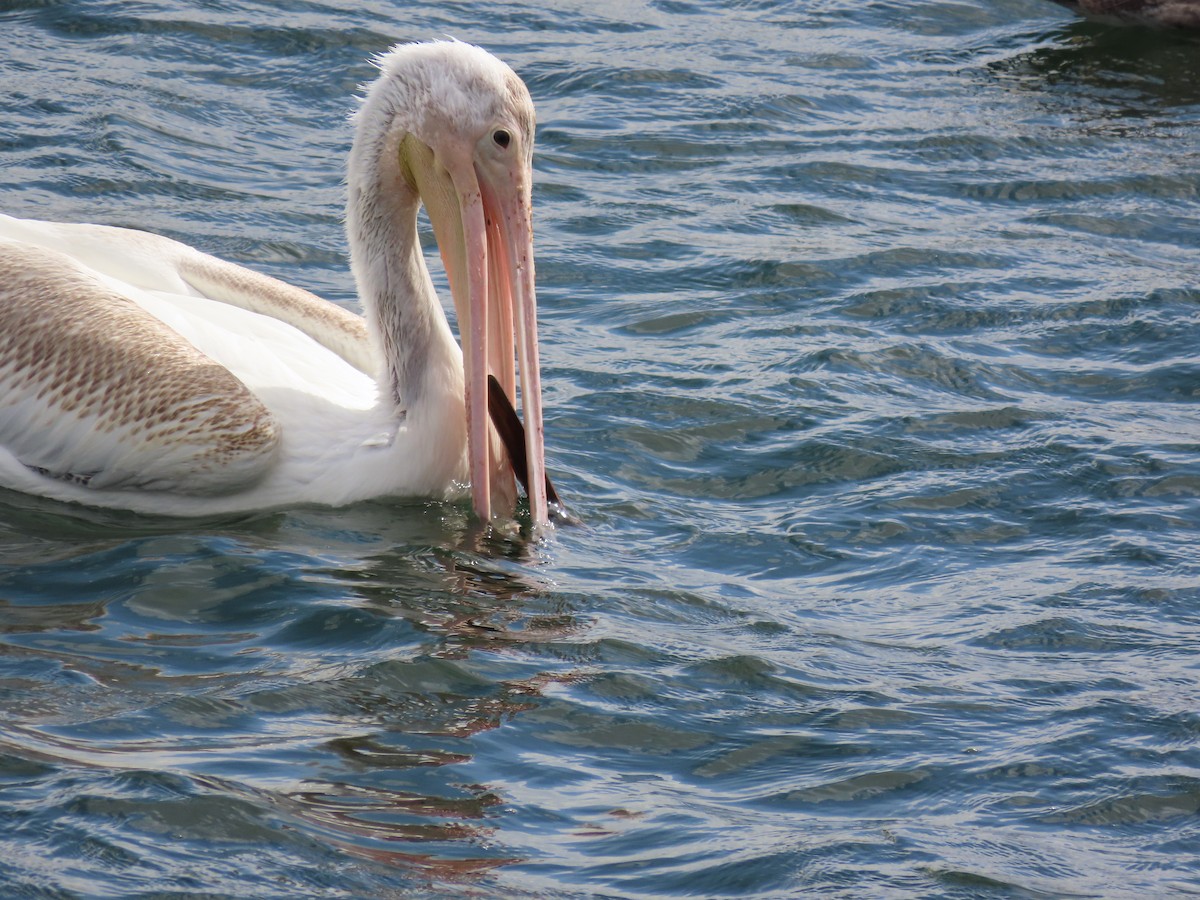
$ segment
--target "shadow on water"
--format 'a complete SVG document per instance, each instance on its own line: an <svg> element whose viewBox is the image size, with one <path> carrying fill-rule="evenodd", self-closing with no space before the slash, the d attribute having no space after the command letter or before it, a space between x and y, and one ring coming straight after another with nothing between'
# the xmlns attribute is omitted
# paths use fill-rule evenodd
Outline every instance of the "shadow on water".
<svg viewBox="0 0 1200 900"><path fill-rule="evenodd" d="M1108 25L1100 23L1082 21L1071 23L1049 42L990 65L992 71L1035 93L1044 94L1048 103L1052 97L1090 106L1099 104L1102 118L1138 118L1200 103L1200 34Z"/></svg>
<svg viewBox="0 0 1200 900"><path fill-rule="evenodd" d="M569 636L581 626L569 610L558 608L538 570L545 547L479 527L463 508L442 504L366 504L342 510L305 509L205 522L158 520L6 496L0 514L0 677L6 726L0 738L0 773L35 765L58 777L93 782L94 803L85 811L76 803L43 811L49 830L98 816L138 822L150 857L189 845L197 857L212 853L214 837L252 854L265 841L286 845L300 835L344 855L445 879L469 878L519 860L490 844L489 818L506 802L498 790L471 777L474 740L537 705L546 684L564 676L547 675L529 648ZM211 808L197 818L195 804Z"/></svg>

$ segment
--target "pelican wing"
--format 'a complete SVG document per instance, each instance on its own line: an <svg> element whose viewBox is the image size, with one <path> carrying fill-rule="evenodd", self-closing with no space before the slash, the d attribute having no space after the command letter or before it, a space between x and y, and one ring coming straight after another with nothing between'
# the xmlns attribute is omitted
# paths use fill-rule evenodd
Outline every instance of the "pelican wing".
<svg viewBox="0 0 1200 900"><path fill-rule="evenodd" d="M65 253L30 244L0 240L0 443L25 466L49 476L98 488L136 488L192 494L223 493L238 490L260 479L270 466L281 436L270 412L235 376Z"/></svg>
<svg viewBox="0 0 1200 900"><path fill-rule="evenodd" d="M133 229L89 224L70 224L21 219L0 214L0 241L9 240L67 252L80 266L134 288L180 295L201 296L280 320L315 340L367 375L375 376L378 365L363 318L300 288L209 255L167 237Z"/></svg>
<svg viewBox="0 0 1200 900"><path fill-rule="evenodd" d="M371 346L365 319L306 291L265 275L208 255L172 241L182 251L177 268L185 282L204 296L285 322L329 349L357 369L371 376L376 375L377 361Z"/></svg>

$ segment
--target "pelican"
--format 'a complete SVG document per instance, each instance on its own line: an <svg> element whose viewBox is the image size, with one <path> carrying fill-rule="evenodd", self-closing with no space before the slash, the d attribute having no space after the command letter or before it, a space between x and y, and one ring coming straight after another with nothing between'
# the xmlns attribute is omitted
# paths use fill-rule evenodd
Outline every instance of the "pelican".
<svg viewBox="0 0 1200 900"><path fill-rule="evenodd" d="M513 515L518 477L525 483L534 530L545 527L554 493L545 474L531 223L531 183L534 112L528 89L511 68L481 48L455 41L398 45L375 60L379 72L354 115L354 136L347 167L346 225L352 269L365 315L361 317L309 293L158 235L131 229L0 218L0 487L88 505L185 516L313 503L336 506L381 496L454 497L469 488L474 511L485 523ZM418 242L417 213L425 205L450 284L462 346L455 341ZM518 366L523 430L509 400L517 396Z"/></svg>

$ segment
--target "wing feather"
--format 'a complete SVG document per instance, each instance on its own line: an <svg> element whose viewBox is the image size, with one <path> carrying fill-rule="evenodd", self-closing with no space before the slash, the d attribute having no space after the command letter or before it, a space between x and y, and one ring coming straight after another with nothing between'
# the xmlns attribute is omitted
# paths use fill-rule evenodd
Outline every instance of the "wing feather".
<svg viewBox="0 0 1200 900"><path fill-rule="evenodd" d="M139 289L205 297L283 321L334 352L360 371L374 377L379 362L370 340L364 318L300 288L199 251L187 245L164 236L128 228L89 224L43 222L0 215L0 238L49 248L69 248L71 257L87 268Z"/></svg>
<svg viewBox="0 0 1200 900"><path fill-rule="evenodd" d="M179 271L186 282L207 297L283 321L326 347L364 373L374 376L378 365L363 318L302 289L254 271L185 247L190 252L179 260Z"/></svg>
<svg viewBox="0 0 1200 900"><path fill-rule="evenodd" d="M147 312L59 251L24 243L0 242L0 442L30 469L97 488L132 488L212 495L240 490L262 478L271 465L280 443L279 427L266 407L238 379Z"/></svg>

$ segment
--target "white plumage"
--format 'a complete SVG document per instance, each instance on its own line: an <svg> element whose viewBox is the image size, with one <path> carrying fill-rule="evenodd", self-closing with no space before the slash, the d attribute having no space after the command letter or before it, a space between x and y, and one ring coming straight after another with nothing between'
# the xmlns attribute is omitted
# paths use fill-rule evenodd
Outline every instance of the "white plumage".
<svg viewBox="0 0 1200 900"><path fill-rule="evenodd" d="M526 88L509 68L479 48L456 42L398 46L377 61L381 71L359 109L348 171L347 231L365 319L300 290L162 237L125 229L0 218L0 485L56 499L159 513L189 515L307 503L338 505L376 496L450 496L471 482L475 509L483 518L510 513L516 496L511 466L487 419L487 373L493 374L511 398L517 390L514 345L520 354L521 391L528 435L531 507L537 527L546 522L530 213L533 112ZM466 357L450 331L416 239L416 212L423 202L430 213L455 300Z"/></svg>

